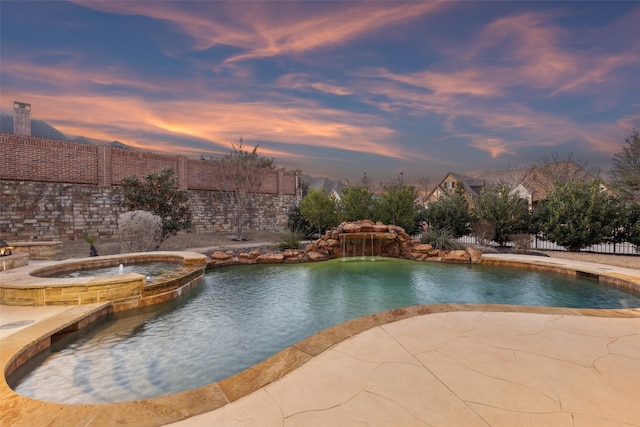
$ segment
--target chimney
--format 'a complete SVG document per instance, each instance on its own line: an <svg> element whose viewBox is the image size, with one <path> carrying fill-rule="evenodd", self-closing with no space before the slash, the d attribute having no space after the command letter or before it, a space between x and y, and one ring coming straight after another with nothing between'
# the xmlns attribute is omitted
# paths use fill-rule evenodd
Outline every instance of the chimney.
<svg viewBox="0 0 640 427"><path fill-rule="evenodd" d="M19 135L24 135L31 136L31 106L30 104L14 101L14 134Z"/></svg>

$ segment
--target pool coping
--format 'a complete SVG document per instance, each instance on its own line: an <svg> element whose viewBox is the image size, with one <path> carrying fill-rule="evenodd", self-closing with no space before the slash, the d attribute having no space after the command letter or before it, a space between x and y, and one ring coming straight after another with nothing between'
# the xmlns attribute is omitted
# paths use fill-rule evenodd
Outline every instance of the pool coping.
<svg viewBox="0 0 640 427"><path fill-rule="evenodd" d="M4 367L0 390L1 423L8 425L33 425L44 424L52 426L74 424L90 425L119 424L153 426L174 422L217 409L261 389L300 367L324 351L351 337L375 327L412 317L445 312L509 312L599 317L640 318L640 308L626 309L581 309L503 305L495 304L442 304L407 307L361 317L324 330L289 347L260 363L231 377L195 389L151 399L118 403L92 405L88 404L67 405L36 400L16 394L6 383L6 376L17 363L28 359L48 347L58 334L79 329L109 313L111 309L111 303L72 306L67 310L23 329L0 340L0 364ZM640 270L622 268L563 259L517 255L483 254L483 264L541 269L576 275L587 275L606 283L640 289Z"/></svg>
<svg viewBox="0 0 640 427"><path fill-rule="evenodd" d="M54 261L40 262L7 271L0 278L0 304L10 306L80 305L103 302L112 302L116 312L151 305L173 298L197 285L202 279L207 263L207 257L203 254L185 251L158 251L122 254ZM93 268L114 267L120 264L128 264L138 262L156 262L159 261L175 262L183 265L149 281L144 275L133 273L78 277L51 277L52 274L70 271L80 268Z"/></svg>

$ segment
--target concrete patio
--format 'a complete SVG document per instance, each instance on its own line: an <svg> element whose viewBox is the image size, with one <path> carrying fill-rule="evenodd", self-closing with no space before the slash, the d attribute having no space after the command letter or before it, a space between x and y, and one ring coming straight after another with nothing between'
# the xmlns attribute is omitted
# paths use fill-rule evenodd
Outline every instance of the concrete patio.
<svg viewBox="0 0 640 427"><path fill-rule="evenodd" d="M373 328L331 348L280 380L220 409L173 424L177 426L451 426L618 426L640 425L640 407L636 390L640 381L640 318L612 318L577 316L570 314L500 313L487 311L439 313L415 317Z"/></svg>

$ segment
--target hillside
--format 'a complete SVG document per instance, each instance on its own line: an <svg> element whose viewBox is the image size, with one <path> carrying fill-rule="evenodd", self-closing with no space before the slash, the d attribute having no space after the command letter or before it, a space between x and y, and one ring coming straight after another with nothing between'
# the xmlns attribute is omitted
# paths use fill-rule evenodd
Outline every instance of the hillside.
<svg viewBox="0 0 640 427"><path fill-rule="evenodd" d="M89 138L82 136L71 138L67 136L53 126L42 120L32 119L31 122L31 136L50 139L69 141L85 144L106 145L119 148L129 149L132 148L117 140L111 142L99 140L94 138ZM13 116L10 114L4 114L0 114L0 132L10 133L14 133L13 124Z"/></svg>
<svg viewBox="0 0 640 427"><path fill-rule="evenodd" d="M36 137L61 140L68 140L67 136L46 122L41 120L33 119L31 121L31 135ZM11 133L14 133L13 124L13 116L9 114L0 114L0 132Z"/></svg>

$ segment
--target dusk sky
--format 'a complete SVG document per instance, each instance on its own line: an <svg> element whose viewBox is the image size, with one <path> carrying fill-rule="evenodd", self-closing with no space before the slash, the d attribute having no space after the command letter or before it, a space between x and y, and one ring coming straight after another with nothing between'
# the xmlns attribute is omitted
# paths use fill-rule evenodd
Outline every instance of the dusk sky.
<svg viewBox="0 0 640 427"><path fill-rule="evenodd" d="M511 2L259 1L255 2L121 1L0 1L0 91L2 112L11 114L14 100L32 104L32 118L46 121L67 135L120 141L135 147L196 157L225 155L242 136L248 149L259 143L259 153L276 159L276 165L334 179L358 180L365 172L375 182L390 181L402 174L409 180L427 176L436 184L449 170L461 173L533 165L543 157L567 157L608 173L613 155L621 151L626 137L640 127L640 2Z"/></svg>

